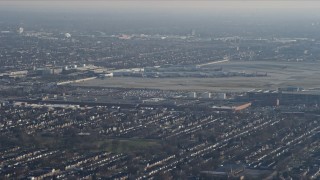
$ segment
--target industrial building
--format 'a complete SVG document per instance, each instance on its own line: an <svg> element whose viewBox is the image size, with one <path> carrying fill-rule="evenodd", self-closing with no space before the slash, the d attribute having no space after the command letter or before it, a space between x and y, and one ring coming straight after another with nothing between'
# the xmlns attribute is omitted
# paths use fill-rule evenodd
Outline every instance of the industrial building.
<svg viewBox="0 0 320 180"><path fill-rule="evenodd" d="M320 92L316 92L312 91L308 92L309 91L295 92L282 92L278 91L262 92L263 91L258 92L254 91L256 92L248 92L247 95L248 99L252 101L254 105L264 105L275 106L279 105L300 104L319 104L320 102Z"/></svg>

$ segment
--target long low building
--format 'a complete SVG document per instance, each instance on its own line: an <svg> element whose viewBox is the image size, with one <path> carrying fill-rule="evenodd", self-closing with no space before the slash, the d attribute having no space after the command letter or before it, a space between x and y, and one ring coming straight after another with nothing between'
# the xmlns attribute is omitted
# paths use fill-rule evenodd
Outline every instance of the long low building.
<svg viewBox="0 0 320 180"><path fill-rule="evenodd" d="M244 110L248 108L253 104L249 102L250 103L241 104L237 105L233 105L219 106L213 106L212 109L218 111L232 111L236 112Z"/></svg>
<svg viewBox="0 0 320 180"><path fill-rule="evenodd" d="M302 91L300 92L249 92L247 93L248 97L249 100L253 102L254 105L268 105L275 106L279 105L298 104L319 104L320 102L320 92L308 91Z"/></svg>

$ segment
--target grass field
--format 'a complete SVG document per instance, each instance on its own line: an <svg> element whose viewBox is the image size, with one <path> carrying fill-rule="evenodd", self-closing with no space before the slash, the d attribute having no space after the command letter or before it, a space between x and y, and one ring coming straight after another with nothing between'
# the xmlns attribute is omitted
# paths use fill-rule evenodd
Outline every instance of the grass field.
<svg viewBox="0 0 320 180"><path fill-rule="evenodd" d="M145 149L149 147L155 146L155 147L159 146L158 142L149 140L139 139L116 139L112 140L108 140L97 142L101 145L100 148L106 151L117 153L123 153L135 151L139 151L143 149Z"/></svg>
<svg viewBox="0 0 320 180"><path fill-rule="evenodd" d="M231 61L218 64L207 65L209 66L221 67L226 71L234 71L252 73L258 72L259 74L268 73L268 77L235 77L213 78L147 78L125 77L117 77L102 79L96 79L74 84L72 85L79 86L113 87L126 88L146 88L170 90L182 90L205 91L217 92L222 91L227 91L231 92L238 91L245 91L253 89L275 89L279 87L290 86L298 86L306 88L313 88L320 87L320 70L319 72L320 62L291 62L261 61Z"/></svg>

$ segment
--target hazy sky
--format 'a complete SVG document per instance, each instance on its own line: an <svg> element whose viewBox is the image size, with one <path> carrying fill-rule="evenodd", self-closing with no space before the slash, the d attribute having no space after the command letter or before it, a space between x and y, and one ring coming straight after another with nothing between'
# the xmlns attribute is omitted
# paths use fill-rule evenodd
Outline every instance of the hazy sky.
<svg viewBox="0 0 320 180"><path fill-rule="evenodd" d="M26 0L12 0L8 1L2 0L0 3L1 8L25 9L26 10L30 9L35 10L61 10L59 11L68 10L78 11L91 10L97 10L95 11L112 9L113 10L161 10L176 11L205 10L226 10L230 9L245 10L255 10L268 9L289 10L306 9L315 10L320 9L320 1L306 1L302 0L288 1L280 1L274 0L264 1L260 0L250 1L240 0L236 1L228 0L220 1L214 0L200 1L184 0L186 1L164 0L129 0L125 1L121 0L97 0L99 1L91 0L63 0L65 1L45 0L32 1Z"/></svg>
<svg viewBox="0 0 320 180"><path fill-rule="evenodd" d="M254 30L259 33L288 32L300 30L301 37L311 33L305 30L314 30L314 34L319 32L318 26L310 28L311 24L315 22L320 22L320 0L309 1L301 0L290 1L264 0L257 0L253 1L247 0L209 0L203 1L187 0L183 1L175 0L88 0L38 0L34 1L24 0L0 0L0 22L10 22L13 24L24 24L25 27L34 28L32 24L55 26L60 28L65 27L72 30L78 27L107 30L115 32L128 32L132 29L142 29L141 32L148 32L148 29L160 29L159 32L165 32L169 28L179 31L184 29L188 31L193 28L205 30L208 32L224 32L227 30L246 34Z"/></svg>

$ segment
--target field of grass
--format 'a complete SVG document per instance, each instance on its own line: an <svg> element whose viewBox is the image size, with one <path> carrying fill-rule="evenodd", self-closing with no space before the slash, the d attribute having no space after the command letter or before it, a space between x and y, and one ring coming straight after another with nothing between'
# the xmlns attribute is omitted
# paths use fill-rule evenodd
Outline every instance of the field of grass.
<svg viewBox="0 0 320 180"><path fill-rule="evenodd" d="M159 146L158 142L150 140L140 139L114 139L112 140L108 139L110 140L106 140L98 142L96 142L100 145L100 149L102 149L106 151L117 153L128 153L134 151L138 151L151 147L155 147Z"/></svg>
<svg viewBox="0 0 320 180"><path fill-rule="evenodd" d="M277 89L278 87L291 86L298 86L306 88L315 88L320 87L320 72L318 67L320 67L320 62L291 62L261 61L230 61L219 64L207 65L210 66L222 67L226 71L233 71L252 73L267 73L268 77L234 77L212 78L147 78L125 77L117 77L102 79L96 79L74 84L72 85L79 86L113 87L126 88L149 88L153 89L176 90L208 91L214 92L225 91L231 92L236 91L247 91L253 89Z"/></svg>

